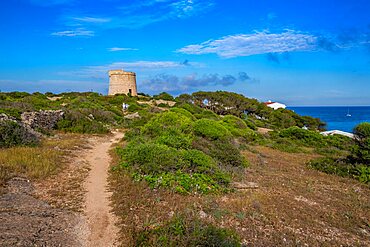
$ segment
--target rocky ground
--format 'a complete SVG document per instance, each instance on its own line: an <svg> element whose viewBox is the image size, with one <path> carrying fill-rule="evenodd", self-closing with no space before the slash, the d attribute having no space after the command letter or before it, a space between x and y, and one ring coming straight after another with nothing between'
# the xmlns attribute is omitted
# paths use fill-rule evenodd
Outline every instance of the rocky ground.
<svg viewBox="0 0 370 247"><path fill-rule="evenodd" d="M46 202L36 198L34 187L29 180L22 178L14 178L7 183L7 193L0 197L0 246L82 246L80 234L83 224L83 218L78 214L65 209L55 208Z"/></svg>
<svg viewBox="0 0 370 247"><path fill-rule="evenodd" d="M109 203L109 193L107 189L107 179L110 162L109 151L113 143L119 141L124 134L118 132L114 135L98 136L89 136L82 139L78 145L69 147L65 158L61 163L61 169L56 173L45 179L32 181L19 177L12 178L6 185L5 192L0 195L0 246L105 246L114 246L117 231L114 227L114 220ZM51 140L59 137L51 137Z"/></svg>

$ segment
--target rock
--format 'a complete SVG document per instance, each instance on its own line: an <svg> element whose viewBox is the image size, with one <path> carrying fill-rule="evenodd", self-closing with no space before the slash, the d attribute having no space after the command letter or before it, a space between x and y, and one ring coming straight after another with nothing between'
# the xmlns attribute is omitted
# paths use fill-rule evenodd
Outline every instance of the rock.
<svg viewBox="0 0 370 247"><path fill-rule="evenodd" d="M129 114L123 117L126 119L130 119L141 118L141 117L138 112L134 112L136 113Z"/></svg>
<svg viewBox="0 0 370 247"><path fill-rule="evenodd" d="M6 115L7 114L1 113L0 116L0 121L11 121L16 122L16 119L14 117Z"/></svg>
<svg viewBox="0 0 370 247"><path fill-rule="evenodd" d="M11 121L16 123L20 126L26 129L26 131L28 134L29 135L33 135L37 137L38 138L40 138L42 135L30 127L29 125L25 124L22 122L11 116L5 115L7 114L2 113L1 115L0 113L0 122L5 121Z"/></svg>
<svg viewBox="0 0 370 247"><path fill-rule="evenodd" d="M255 189L259 188L258 184L253 182L239 183L241 182L235 182L232 184L235 189L241 189L239 190L248 189Z"/></svg>
<svg viewBox="0 0 370 247"><path fill-rule="evenodd" d="M35 130L39 129L50 130L54 128L59 120L61 120L64 116L64 112L61 110L41 110L37 112L26 112L22 113L21 117L22 123L26 125Z"/></svg>
<svg viewBox="0 0 370 247"><path fill-rule="evenodd" d="M203 210L199 211L199 217L202 219L207 218L208 215L203 211L201 211Z"/></svg>

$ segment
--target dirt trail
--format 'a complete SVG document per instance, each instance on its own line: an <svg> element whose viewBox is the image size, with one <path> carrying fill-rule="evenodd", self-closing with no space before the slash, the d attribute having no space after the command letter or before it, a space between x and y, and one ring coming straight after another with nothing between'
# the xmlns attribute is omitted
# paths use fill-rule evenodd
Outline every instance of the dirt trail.
<svg viewBox="0 0 370 247"><path fill-rule="evenodd" d="M113 215L110 211L111 210L109 198L110 198L111 194L107 189L108 185L108 172L111 159L109 152L112 144L117 142L122 138L124 134L120 132L114 132L113 135L108 138L103 140L101 139L93 140L93 147L86 155L86 160L89 164L90 170L89 175L85 183L86 195L86 205L85 212L87 219L88 228L87 241L87 246L92 246L96 247L103 246L107 247L116 245L115 239L118 231L115 225L115 219Z"/></svg>

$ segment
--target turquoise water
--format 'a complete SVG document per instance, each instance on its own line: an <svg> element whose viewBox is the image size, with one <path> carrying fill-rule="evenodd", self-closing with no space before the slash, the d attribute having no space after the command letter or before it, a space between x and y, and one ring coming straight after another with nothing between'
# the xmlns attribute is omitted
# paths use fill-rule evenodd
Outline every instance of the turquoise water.
<svg viewBox="0 0 370 247"><path fill-rule="evenodd" d="M352 132L353 128L358 124L362 122L370 122L370 106L358 106L344 107L288 107L288 109L292 110L301 115L305 115L314 117L319 118L323 121L327 123L327 130L340 130L348 132ZM349 111L350 117L346 116Z"/></svg>

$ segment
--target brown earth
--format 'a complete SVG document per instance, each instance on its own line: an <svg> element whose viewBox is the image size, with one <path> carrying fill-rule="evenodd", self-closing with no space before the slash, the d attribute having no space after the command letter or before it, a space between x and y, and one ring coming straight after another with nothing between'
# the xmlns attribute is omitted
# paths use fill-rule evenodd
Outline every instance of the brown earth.
<svg viewBox="0 0 370 247"><path fill-rule="evenodd" d="M99 139L93 142L93 148L85 156L91 170L85 184L86 192L86 204L85 213L87 217L89 230L88 237L88 242L87 246L92 246L96 247L103 246L108 247L117 245L116 240L118 230L115 225L116 220L114 216L111 212L110 202L111 192L107 191L108 185L108 172L111 160L109 153L112 144L119 141L123 137L123 133L119 132L115 132L109 139L101 140Z"/></svg>
<svg viewBox="0 0 370 247"><path fill-rule="evenodd" d="M326 174L308 168L306 163L319 155L304 153L288 153L261 146L248 148L252 151L242 151L246 158L251 161L251 166L237 177L241 189L237 189L233 192L222 195L180 195L163 189L152 190L144 183L133 182L129 177L121 173L114 174L111 178L111 185L115 190L113 195L114 209L119 218L120 235L121 242L133 244L135 236L144 230L157 228L177 214L188 212L197 215L202 219L217 226L233 229L237 232L245 246L370 246L370 198L369 187L354 180Z"/></svg>
<svg viewBox="0 0 370 247"><path fill-rule="evenodd" d="M116 132L112 135L106 136L81 136L78 144L70 146L71 141L59 143L67 147L56 146L56 148L67 149L66 155L61 162L60 172L42 180L30 181L24 178L14 178L7 183L6 192L0 196L0 246L114 246L117 230L114 225L115 220L110 211L109 200L110 194L107 190L107 180L110 158L109 153L112 143L118 142L124 134ZM55 141L51 138L51 142Z"/></svg>

